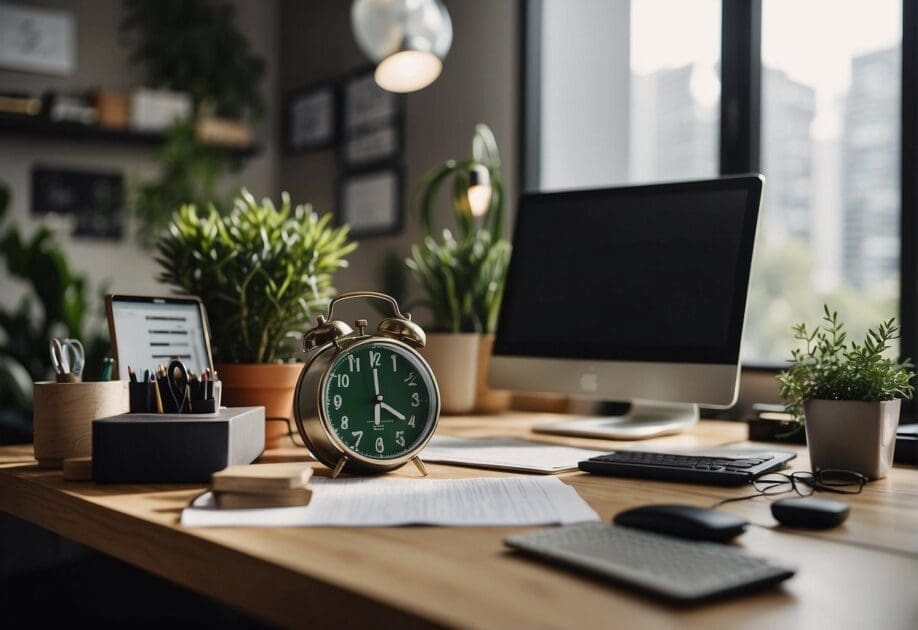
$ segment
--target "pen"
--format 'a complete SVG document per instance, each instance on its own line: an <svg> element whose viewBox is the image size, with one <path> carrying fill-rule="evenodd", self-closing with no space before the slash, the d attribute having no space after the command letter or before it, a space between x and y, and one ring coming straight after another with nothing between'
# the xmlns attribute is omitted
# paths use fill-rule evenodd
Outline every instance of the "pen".
<svg viewBox="0 0 918 630"><path fill-rule="evenodd" d="M128 365L128 370L130 382L132 383L136 383L137 381L136 375L132 367ZM103 370L104 372L104 367Z"/></svg>
<svg viewBox="0 0 918 630"><path fill-rule="evenodd" d="M103 365L101 374L100 379L102 381L110 381L111 379L113 363L113 359L110 357L105 357L103 361ZM135 382L135 378L132 369L131 371L129 367L129 373L130 373L132 382Z"/></svg>

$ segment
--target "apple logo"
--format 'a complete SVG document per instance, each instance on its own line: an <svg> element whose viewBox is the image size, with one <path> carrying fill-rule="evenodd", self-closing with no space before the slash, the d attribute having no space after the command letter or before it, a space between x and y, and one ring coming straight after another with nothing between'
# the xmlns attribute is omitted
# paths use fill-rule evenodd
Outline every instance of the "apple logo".
<svg viewBox="0 0 918 630"><path fill-rule="evenodd" d="M595 392L598 388L598 375L594 372L588 372L581 375L580 384L581 389L586 392Z"/></svg>

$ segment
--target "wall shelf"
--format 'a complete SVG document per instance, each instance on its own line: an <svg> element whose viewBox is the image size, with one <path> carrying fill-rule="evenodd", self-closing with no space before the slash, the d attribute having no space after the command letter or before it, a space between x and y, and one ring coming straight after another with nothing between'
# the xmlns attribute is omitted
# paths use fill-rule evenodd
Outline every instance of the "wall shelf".
<svg viewBox="0 0 918 630"><path fill-rule="evenodd" d="M51 140L77 140L91 143L118 144L128 146L140 146L155 147L163 142L165 135L158 132L145 132L122 129L108 129L95 126L69 122L53 122L37 117L22 117L0 116L0 136L15 136ZM243 148L226 148L235 157L251 157L261 152L261 146L256 143L249 147Z"/></svg>

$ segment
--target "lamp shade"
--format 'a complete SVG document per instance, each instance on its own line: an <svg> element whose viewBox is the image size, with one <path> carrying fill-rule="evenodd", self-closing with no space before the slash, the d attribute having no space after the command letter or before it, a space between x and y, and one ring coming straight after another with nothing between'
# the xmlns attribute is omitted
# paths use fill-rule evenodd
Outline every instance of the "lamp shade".
<svg viewBox="0 0 918 630"><path fill-rule="evenodd" d="M352 27L357 43L364 53L377 64L375 78L380 87L393 92L409 92L419 90L433 82L439 75L442 69L442 61L450 48L452 37L452 25L448 12L440 0L354 0L351 11Z"/></svg>

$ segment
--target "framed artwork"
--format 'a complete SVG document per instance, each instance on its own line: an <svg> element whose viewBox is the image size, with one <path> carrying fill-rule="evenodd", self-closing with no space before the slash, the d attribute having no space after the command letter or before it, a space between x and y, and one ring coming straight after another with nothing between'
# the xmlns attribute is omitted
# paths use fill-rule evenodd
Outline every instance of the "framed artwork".
<svg viewBox="0 0 918 630"><path fill-rule="evenodd" d="M72 74L76 68L77 47L76 42L76 21L71 11L38 7L0 3L0 67L19 71L64 76Z"/></svg>
<svg viewBox="0 0 918 630"><path fill-rule="evenodd" d="M403 152L404 114L403 96L382 90L375 82L372 69L363 69L342 80L341 130L342 136L339 156L343 169L361 169L399 160Z"/></svg>
<svg viewBox="0 0 918 630"><path fill-rule="evenodd" d="M332 147L337 141L337 94L334 84L326 83L296 91L286 98L284 110L283 133L283 147L289 153L300 153Z"/></svg>
<svg viewBox="0 0 918 630"><path fill-rule="evenodd" d="M50 214L73 217L74 224L73 235L79 237L97 238L117 240L122 238L123 232L125 189L122 173L113 172L98 172L64 169L39 165L32 168L31 176L31 214L36 217Z"/></svg>
<svg viewBox="0 0 918 630"><path fill-rule="evenodd" d="M339 178L338 189L338 223L350 225L352 235L356 237L398 233L402 229L403 221L402 196L402 169L394 165L374 169L342 174Z"/></svg>

